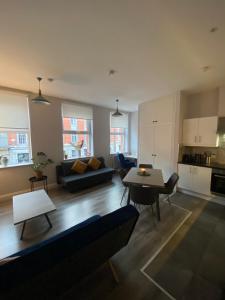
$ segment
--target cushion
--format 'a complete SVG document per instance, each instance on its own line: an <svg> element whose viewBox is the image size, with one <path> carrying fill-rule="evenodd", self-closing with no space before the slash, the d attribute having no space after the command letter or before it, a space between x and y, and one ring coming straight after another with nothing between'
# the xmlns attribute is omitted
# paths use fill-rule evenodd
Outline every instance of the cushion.
<svg viewBox="0 0 225 300"><path fill-rule="evenodd" d="M79 160L76 160L73 165L71 169L75 172L81 174L83 174L86 170L88 166L87 164Z"/></svg>
<svg viewBox="0 0 225 300"><path fill-rule="evenodd" d="M101 161L96 158L97 157L93 157L88 161L88 165L91 169L95 170L99 169L101 165Z"/></svg>

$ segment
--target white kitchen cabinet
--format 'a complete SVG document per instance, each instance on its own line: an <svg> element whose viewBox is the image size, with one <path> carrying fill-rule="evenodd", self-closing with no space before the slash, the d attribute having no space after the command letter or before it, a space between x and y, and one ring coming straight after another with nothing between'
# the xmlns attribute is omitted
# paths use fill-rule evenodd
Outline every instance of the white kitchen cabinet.
<svg viewBox="0 0 225 300"><path fill-rule="evenodd" d="M197 141L198 123L198 119L196 118L192 118L194 119L185 119L183 122L183 144L189 146L196 146Z"/></svg>
<svg viewBox="0 0 225 300"><path fill-rule="evenodd" d="M195 166L188 165L182 164L178 164L178 172L179 176L178 187L184 189L197 193L209 196L211 195L210 189L211 183L211 179L212 169L210 168Z"/></svg>
<svg viewBox="0 0 225 300"><path fill-rule="evenodd" d="M199 118L198 127L198 144L201 146L209 147L214 146L214 147L218 146L217 128L218 118L219 117L208 117L204 118Z"/></svg>
<svg viewBox="0 0 225 300"><path fill-rule="evenodd" d="M185 119L183 122L183 145L186 146L191 146L212 147L217 147L218 145L217 128L218 117L214 116L216 117L195 118L191 119Z"/></svg>

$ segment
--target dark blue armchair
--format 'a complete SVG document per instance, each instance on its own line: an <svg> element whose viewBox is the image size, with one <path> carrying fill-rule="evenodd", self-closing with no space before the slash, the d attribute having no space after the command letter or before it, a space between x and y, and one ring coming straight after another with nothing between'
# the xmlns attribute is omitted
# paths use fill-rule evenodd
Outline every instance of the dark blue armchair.
<svg viewBox="0 0 225 300"><path fill-rule="evenodd" d="M133 167L136 167L136 164L133 162L125 158L123 154L121 153L117 153L117 158L119 162L121 170L122 169L129 169Z"/></svg>

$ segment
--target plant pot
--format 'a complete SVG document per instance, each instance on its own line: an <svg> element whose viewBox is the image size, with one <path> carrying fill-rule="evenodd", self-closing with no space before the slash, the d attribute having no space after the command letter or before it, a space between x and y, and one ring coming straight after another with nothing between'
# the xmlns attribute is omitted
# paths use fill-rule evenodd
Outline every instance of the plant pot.
<svg viewBox="0 0 225 300"><path fill-rule="evenodd" d="M43 173L42 171L35 171L36 177L36 178L40 179L41 177L42 179Z"/></svg>

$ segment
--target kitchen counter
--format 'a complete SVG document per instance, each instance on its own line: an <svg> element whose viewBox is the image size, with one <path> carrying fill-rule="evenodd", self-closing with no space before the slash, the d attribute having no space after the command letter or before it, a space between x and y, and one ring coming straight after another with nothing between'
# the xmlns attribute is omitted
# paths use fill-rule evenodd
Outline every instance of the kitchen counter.
<svg viewBox="0 0 225 300"><path fill-rule="evenodd" d="M225 171L225 164L217 163L218 162L213 162L209 164L193 163L181 162L177 162L180 164L189 165L203 167L211 168L224 169Z"/></svg>

